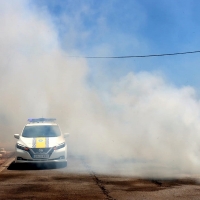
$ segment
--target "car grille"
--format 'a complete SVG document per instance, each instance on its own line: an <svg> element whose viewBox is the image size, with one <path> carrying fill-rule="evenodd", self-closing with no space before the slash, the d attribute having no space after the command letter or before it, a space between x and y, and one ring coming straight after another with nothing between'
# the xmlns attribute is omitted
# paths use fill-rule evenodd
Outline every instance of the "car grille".
<svg viewBox="0 0 200 200"><path fill-rule="evenodd" d="M49 159L52 154L54 150L53 148L31 148L27 151L31 156L33 159L34 157L34 155L36 154L40 155L38 154L48 154ZM41 159L45 159L47 158L43 158Z"/></svg>
<svg viewBox="0 0 200 200"><path fill-rule="evenodd" d="M52 148L31 148L31 149L33 152L38 154L39 152L39 154L42 153L46 153Z"/></svg>

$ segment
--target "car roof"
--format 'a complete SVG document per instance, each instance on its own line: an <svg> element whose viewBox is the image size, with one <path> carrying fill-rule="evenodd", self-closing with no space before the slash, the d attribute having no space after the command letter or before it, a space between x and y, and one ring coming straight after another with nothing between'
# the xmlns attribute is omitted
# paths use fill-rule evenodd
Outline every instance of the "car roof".
<svg viewBox="0 0 200 200"><path fill-rule="evenodd" d="M25 126L45 126L43 125L48 126L56 126L59 124L53 123L29 123Z"/></svg>
<svg viewBox="0 0 200 200"><path fill-rule="evenodd" d="M48 126L53 126L57 125L55 122L56 119L54 118L45 118L41 117L43 118L29 118L28 120L28 124L25 126L43 126L41 125L45 126L43 125Z"/></svg>

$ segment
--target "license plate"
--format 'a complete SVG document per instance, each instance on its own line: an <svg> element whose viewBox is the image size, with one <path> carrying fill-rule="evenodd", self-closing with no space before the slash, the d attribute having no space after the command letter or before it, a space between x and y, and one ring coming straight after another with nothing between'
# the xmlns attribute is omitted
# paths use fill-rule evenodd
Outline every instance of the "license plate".
<svg viewBox="0 0 200 200"><path fill-rule="evenodd" d="M47 154L37 154L39 155L34 155L34 158L38 158L47 159L49 158L49 155Z"/></svg>

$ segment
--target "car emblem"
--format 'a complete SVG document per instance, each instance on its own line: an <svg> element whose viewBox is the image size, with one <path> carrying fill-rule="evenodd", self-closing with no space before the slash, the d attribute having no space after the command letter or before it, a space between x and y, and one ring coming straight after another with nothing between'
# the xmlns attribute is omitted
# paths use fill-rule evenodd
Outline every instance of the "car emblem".
<svg viewBox="0 0 200 200"><path fill-rule="evenodd" d="M42 142L43 142L43 139L40 139L37 141Z"/></svg>
<svg viewBox="0 0 200 200"><path fill-rule="evenodd" d="M42 153L43 151L43 149L39 149L39 152Z"/></svg>

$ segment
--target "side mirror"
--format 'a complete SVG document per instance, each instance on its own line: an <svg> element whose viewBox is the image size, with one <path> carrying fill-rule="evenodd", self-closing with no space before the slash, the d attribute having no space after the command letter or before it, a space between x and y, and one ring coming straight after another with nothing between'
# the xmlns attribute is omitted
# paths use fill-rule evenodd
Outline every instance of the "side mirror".
<svg viewBox="0 0 200 200"><path fill-rule="evenodd" d="M68 136L71 134L67 133L62 134L64 135L64 138L70 137Z"/></svg>
<svg viewBox="0 0 200 200"><path fill-rule="evenodd" d="M17 139L21 138L20 137L20 135L18 134L14 134L14 137Z"/></svg>

